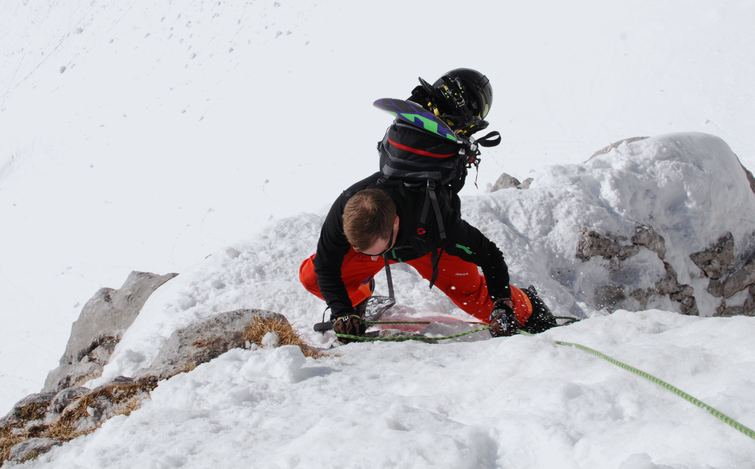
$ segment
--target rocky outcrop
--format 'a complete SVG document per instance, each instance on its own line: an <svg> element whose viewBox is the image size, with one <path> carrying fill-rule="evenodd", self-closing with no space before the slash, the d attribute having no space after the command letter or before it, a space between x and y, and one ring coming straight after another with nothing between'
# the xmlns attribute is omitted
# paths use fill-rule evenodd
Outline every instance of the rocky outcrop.
<svg viewBox="0 0 755 469"><path fill-rule="evenodd" d="M637 255L643 250L651 251L662 261L665 273L652 287L637 288L628 283L610 282L610 276L606 283L595 287L592 300L592 306L610 311L620 308L631 308L626 300L632 299L638 303L641 309L646 309L653 299L664 296L677 304L681 313L688 315L699 315L694 290L691 286L679 283L677 274L671 264L665 261L666 252L665 239L650 226L638 225L631 239L609 233L601 233L584 228L577 246L576 257L585 263L596 256L609 261L609 270L615 278L627 277L615 274L623 268L622 262Z"/></svg>
<svg viewBox="0 0 755 469"><path fill-rule="evenodd" d="M165 343L151 366L134 378L120 376L96 388L72 387L56 392L45 392L31 395L18 402L8 414L0 420L0 461L5 460L20 462L30 459L78 436L91 432L116 415L128 414L138 408L160 381L190 370L217 357L231 349L251 346L248 341L246 332L256 319L271 320L280 325L288 325L286 318L270 311L248 309L222 313L175 331Z"/></svg>
<svg viewBox="0 0 755 469"><path fill-rule="evenodd" d="M75 385L79 381L94 377L86 374L92 370L100 373L126 329L131 325L149 296L175 274L161 276L145 273L133 272L120 290L102 289L85 305L79 318L73 326L71 337L58 369L50 373L43 392L28 396L17 403L0 421L0 464L4 461L24 462L78 436L91 432L116 415L128 414L138 408L160 381L190 370L234 348L250 346L247 331L256 319L271 320L276 324L290 328L285 317L268 311L247 309L218 314L174 332L164 344L152 365L134 378L121 376L93 389Z"/></svg>
<svg viewBox="0 0 755 469"><path fill-rule="evenodd" d="M179 373L189 371L200 364L208 362L231 349L248 347L244 334L245 330L255 318L269 319L274 318L283 323L287 323L286 318L278 314L263 310L247 309L233 311L216 315L205 320L174 331L164 344L151 366L139 374L140 378L154 377L159 380L167 379Z"/></svg>
<svg viewBox="0 0 755 469"><path fill-rule="evenodd" d="M156 386L156 379L148 377L138 380L120 377L93 390L78 385L100 375L113 350L140 312L147 300L154 291L177 274L159 275L133 271L120 289L102 288L85 304L77 321L73 324L70 337L59 367L49 373L42 392L30 395L18 402L0 422L0 460L25 461L47 451L67 440L90 431L112 416L128 412Z"/></svg>
<svg viewBox="0 0 755 469"><path fill-rule="evenodd" d="M585 228L578 243L576 257L584 262L598 256L609 261L609 270L614 274L623 268L622 262L636 255L644 249L654 252L663 263L665 274L652 288L632 289L626 285L611 282L595 287L591 305L599 309L605 308L610 311L620 308L632 309L627 300L634 299L643 310L654 298L665 296L679 305L680 313L691 315L699 315L694 288L689 285L679 283L676 272L671 264L665 261L666 248L664 240L652 227L639 226L631 239L606 233L602 234ZM689 254L689 258L700 270L700 274L708 279L707 292L720 300L715 316L729 316L740 315L755 316L755 252L751 250L736 257L734 240L731 233L726 233L706 249Z"/></svg>
<svg viewBox="0 0 755 469"><path fill-rule="evenodd" d="M499 190L510 188L524 189L528 189L533 180L532 178L528 178L523 182L521 182L516 178L505 173L503 173L491 187L489 192L495 192Z"/></svg>
<svg viewBox="0 0 755 469"><path fill-rule="evenodd" d="M723 236L715 243L707 249L702 251L690 254L690 258L703 272L710 279L717 280L730 271L734 265L734 241L731 232Z"/></svg>
<svg viewBox="0 0 755 469"><path fill-rule="evenodd" d="M65 440L49 438L32 438L15 445L10 451L8 460L21 463L34 458L41 454L48 452L55 446L59 446L65 442Z"/></svg>
<svg viewBox="0 0 755 469"><path fill-rule="evenodd" d="M178 274L157 275L150 273L132 272L120 289L102 288L85 304L77 321L73 324L71 334L65 351L60 360L60 366L48 374L43 391L48 392L56 392L77 385L101 375L104 366L126 330L133 322L152 293L158 288Z"/></svg>
<svg viewBox="0 0 755 469"><path fill-rule="evenodd" d="M576 193L589 199L589 210L605 213L605 220L590 219L593 226L585 221L576 248L577 267L561 260L551 271L554 279L573 292L577 300L587 306L612 311L619 308L633 310L652 308L669 309L692 315L736 315L755 315L755 270L755 233L749 236L755 189L755 179L726 144L714 137L690 133L647 138L639 137L620 140L594 153L585 166L593 171L572 174L581 185ZM706 243L711 229L721 229L721 237L705 250L694 252ZM738 219L730 201L748 212ZM599 231L595 226L611 227Z"/></svg>
<svg viewBox="0 0 755 469"><path fill-rule="evenodd" d="M731 233L727 233L705 250L691 254L690 258L700 269L705 277L709 278L707 292L722 300L716 310L716 316L727 316L740 315L755 316L755 252L744 253L739 258L735 257L735 244Z"/></svg>
<svg viewBox="0 0 755 469"><path fill-rule="evenodd" d="M67 441L96 429L106 420L116 415L127 414L136 409L156 386L157 381L153 379L134 380L130 378L120 377L94 389L79 387L66 389L57 393L49 392L30 395L18 402L8 414L0 420L0 461L5 460L21 462L31 459Z"/></svg>
<svg viewBox="0 0 755 469"><path fill-rule="evenodd" d="M752 173L751 171L750 171L742 165L740 160L740 165L743 170L745 173L749 184L751 189L755 194L755 178Z"/></svg>
<svg viewBox="0 0 755 469"><path fill-rule="evenodd" d="M586 228L582 230L582 235L578 243L576 257L583 261L587 261L596 256L599 256L607 260L625 260L630 257L636 255L640 248L639 246L632 244L626 244L627 238L620 236L615 236L609 233L601 234Z"/></svg>
<svg viewBox="0 0 755 469"><path fill-rule="evenodd" d="M43 420L46 414L48 407L57 394L53 392L44 392L32 394L24 398L15 404L9 413L0 420L0 428L12 427L17 428Z"/></svg>

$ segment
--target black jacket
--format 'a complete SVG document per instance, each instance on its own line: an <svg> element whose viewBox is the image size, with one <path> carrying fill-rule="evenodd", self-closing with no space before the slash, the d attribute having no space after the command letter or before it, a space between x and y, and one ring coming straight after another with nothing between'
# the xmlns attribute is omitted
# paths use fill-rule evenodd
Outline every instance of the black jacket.
<svg viewBox="0 0 755 469"><path fill-rule="evenodd" d="M350 246L343 232L342 212L349 198L361 190L371 188L381 189L388 193L395 203L399 220L399 230L395 246L386 256L400 262L419 258L438 248L445 252L482 267L491 299L511 298L508 270L501 251L477 229L461 219L459 198L447 187L438 187L436 191L446 233L446 239L441 239L434 213L428 217L424 225L419 222L425 202L425 189L409 187L402 182L393 180L381 181L382 173L378 172L355 184L344 192L333 204L322 227L314 264L320 290L334 316L353 314L353 308L341 276L341 268L345 255L349 252Z"/></svg>

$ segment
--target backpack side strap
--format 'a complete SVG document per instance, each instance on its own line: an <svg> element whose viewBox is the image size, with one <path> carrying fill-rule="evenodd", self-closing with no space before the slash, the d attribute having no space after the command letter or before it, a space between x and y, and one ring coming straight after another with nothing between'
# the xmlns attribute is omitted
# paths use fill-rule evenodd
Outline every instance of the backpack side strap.
<svg viewBox="0 0 755 469"><path fill-rule="evenodd" d="M475 143L483 147L491 147L499 145L501 142L501 137L499 131L493 131L482 137L475 140Z"/></svg>

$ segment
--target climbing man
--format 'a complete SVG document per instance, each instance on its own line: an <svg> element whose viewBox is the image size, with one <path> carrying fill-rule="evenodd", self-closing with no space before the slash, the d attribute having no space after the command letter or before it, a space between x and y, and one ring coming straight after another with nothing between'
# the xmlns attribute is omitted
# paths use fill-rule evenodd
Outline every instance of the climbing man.
<svg viewBox="0 0 755 469"><path fill-rule="evenodd" d="M463 311L490 325L493 337L513 335L519 329L534 333L541 332L556 325L555 319L532 287L521 290L509 284L508 268L498 247L478 230L461 218L459 192L463 185L468 167L479 162L476 144L470 135L487 127L486 117L492 104L493 92L488 78L475 70L463 68L450 71L432 85L421 79L407 103L432 113L454 133L456 141L437 135L401 119L396 119L380 144L381 170L351 186L336 199L325 219L315 254L304 261L300 268L300 280L307 290L325 300L330 310L334 331L340 334L363 335L366 329L363 319L365 302L372 294L375 274L391 264L402 262L410 265L442 291ZM476 142L484 146L495 145L489 139L494 132Z"/></svg>

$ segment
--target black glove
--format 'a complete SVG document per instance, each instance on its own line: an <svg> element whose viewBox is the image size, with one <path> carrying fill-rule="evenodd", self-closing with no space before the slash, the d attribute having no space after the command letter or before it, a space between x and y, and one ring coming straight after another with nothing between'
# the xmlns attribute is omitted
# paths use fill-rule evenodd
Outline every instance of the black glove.
<svg viewBox="0 0 755 469"><path fill-rule="evenodd" d="M521 326L521 324L517 319L512 307L501 301L496 303L489 319L489 324L491 328L491 335L494 337L510 336L514 335Z"/></svg>
<svg viewBox="0 0 755 469"><path fill-rule="evenodd" d="M361 336L365 334L366 328L365 322L358 315L351 315L347 316L344 316L333 318L333 330L338 334ZM349 339L339 338L339 341L346 343L351 342Z"/></svg>

